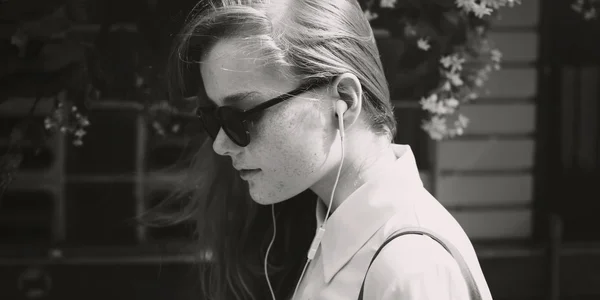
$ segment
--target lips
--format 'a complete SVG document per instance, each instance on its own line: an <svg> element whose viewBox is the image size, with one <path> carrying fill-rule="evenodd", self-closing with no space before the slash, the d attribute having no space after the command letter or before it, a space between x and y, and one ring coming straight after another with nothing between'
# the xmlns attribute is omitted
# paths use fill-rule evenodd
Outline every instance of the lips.
<svg viewBox="0 0 600 300"><path fill-rule="evenodd" d="M255 175L262 171L259 169L241 169L240 171L239 169L240 177L243 179L247 179Z"/></svg>

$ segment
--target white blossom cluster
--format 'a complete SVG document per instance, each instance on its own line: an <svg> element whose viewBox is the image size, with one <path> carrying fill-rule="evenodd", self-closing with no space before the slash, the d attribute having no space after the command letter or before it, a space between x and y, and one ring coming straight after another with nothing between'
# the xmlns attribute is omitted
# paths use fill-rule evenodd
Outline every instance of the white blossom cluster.
<svg viewBox="0 0 600 300"><path fill-rule="evenodd" d="M600 8L600 0L577 0L570 6L573 10L581 14L585 20L593 20L598 18L598 11Z"/></svg>
<svg viewBox="0 0 600 300"><path fill-rule="evenodd" d="M429 94L422 97L420 101L421 108L429 113L430 117L423 121L422 127L432 139L441 140L445 138L458 136L463 134L469 122L468 118L459 111L461 104L474 100L478 97L477 89L482 87L488 78L491 71L499 69L502 55L500 51L491 47L484 35L484 28L475 28L472 34L476 37L469 41L473 45L464 45L478 53L480 57L473 57L464 49L458 49L450 55L441 57L439 61L442 80L439 87ZM483 18L498 9L505 6L511 7L515 4L519 4L521 0L455 0L455 4L466 13L472 13L479 18ZM428 37L424 36L417 39L417 47L424 51L429 51L431 47ZM391 9L395 7L397 0L380 0L380 8ZM365 14L368 20L373 20L378 17L377 13L365 9ZM466 70L465 63L475 63L477 67ZM600 1L600 0L576 0L580 1Z"/></svg>
<svg viewBox="0 0 600 300"><path fill-rule="evenodd" d="M51 115L45 118L44 123L45 129L51 131L59 130L62 133L67 133L73 136L73 146L79 146L83 145L83 138L87 133L85 129L90 123L87 117L81 114L76 106L72 105L70 108L64 105L62 101L59 101L56 108Z"/></svg>
<svg viewBox="0 0 600 300"><path fill-rule="evenodd" d="M455 0L457 6L467 12L471 12L480 18L491 14L493 11L505 6L513 7L515 3L520 3L520 0Z"/></svg>

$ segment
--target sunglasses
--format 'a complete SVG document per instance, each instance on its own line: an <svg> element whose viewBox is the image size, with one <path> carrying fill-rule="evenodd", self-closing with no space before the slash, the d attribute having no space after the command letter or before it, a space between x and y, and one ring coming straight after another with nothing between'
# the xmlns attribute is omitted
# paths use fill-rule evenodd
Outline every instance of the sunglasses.
<svg viewBox="0 0 600 300"><path fill-rule="evenodd" d="M289 92L266 101L248 110L242 110L231 106L209 107L201 107L197 108L196 113L208 135L214 140L222 127L228 137L236 144L241 147L247 146L250 142L249 124L258 120L264 110L308 91L317 88L327 85L331 81L327 78L320 78L303 84L299 87Z"/></svg>

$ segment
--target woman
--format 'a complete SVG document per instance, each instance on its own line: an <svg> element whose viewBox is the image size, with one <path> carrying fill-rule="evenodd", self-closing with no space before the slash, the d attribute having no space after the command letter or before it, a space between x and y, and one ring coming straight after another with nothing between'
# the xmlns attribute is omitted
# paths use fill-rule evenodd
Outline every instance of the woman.
<svg viewBox="0 0 600 300"><path fill-rule="evenodd" d="M205 299L357 299L360 293L364 299L468 299L475 288L482 299L492 299L471 243L459 225L445 209L424 189L410 147L392 143L396 128L390 97L372 30L356 0L281 0L277 1L230 1L197 7L198 13L186 23L174 52L174 87L184 87L191 81L197 88L199 103L198 114L209 136L199 153L190 177L193 181L188 190L191 195L199 240L211 250L212 262L203 268ZM414 227L432 232L439 241L421 234L405 234L389 242L369 267L372 258L387 239L400 230ZM199 70L200 77L196 82L183 71ZM179 90L172 97L183 97Z"/></svg>

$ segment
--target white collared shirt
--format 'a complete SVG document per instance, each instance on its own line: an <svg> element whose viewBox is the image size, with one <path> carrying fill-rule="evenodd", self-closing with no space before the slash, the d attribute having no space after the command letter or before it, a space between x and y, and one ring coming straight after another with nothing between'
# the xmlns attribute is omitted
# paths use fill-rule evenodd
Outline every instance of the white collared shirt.
<svg viewBox="0 0 600 300"><path fill-rule="evenodd" d="M408 145L392 145L397 157L396 162L379 175L379 180L366 183L350 195L334 212L327 221L322 241L300 284L295 300L340 300L357 299L369 262L381 244L396 231L406 227L424 227L442 236L460 251L471 271L483 299L492 300L491 295L472 245L462 228L456 221L423 186L412 151ZM407 235L396 239L385 247L380 253L370 269L365 283L364 300L458 300L469 299L468 288L458 265L454 259L440 244L428 237L419 235ZM326 209L323 203L317 210L317 220L319 227L323 222Z"/></svg>

